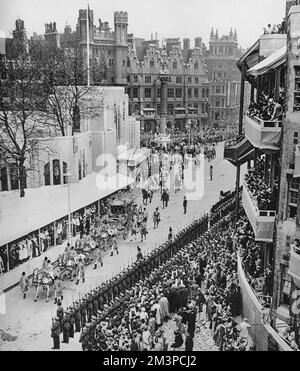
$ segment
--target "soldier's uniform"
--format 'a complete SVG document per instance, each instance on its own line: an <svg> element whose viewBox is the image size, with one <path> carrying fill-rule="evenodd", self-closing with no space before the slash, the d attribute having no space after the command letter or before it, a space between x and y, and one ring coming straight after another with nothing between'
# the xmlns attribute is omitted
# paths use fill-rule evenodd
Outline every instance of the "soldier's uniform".
<svg viewBox="0 0 300 371"><path fill-rule="evenodd" d="M75 318L75 314L73 308L70 308L69 317L70 315L70 322L69 320L70 324L69 335L70 338L74 338L74 330Z"/></svg>
<svg viewBox="0 0 300 371"><path fill-rule="evenodd" d="M68 311L65 311L65 314L63 318L61 323L62 327L63 337L63 343L69 343L69 336L70 324L70 320L69 316Z"/></svg>
<svg viewBox="0 0 300 371"><path fill-rule="evenodd" d="M80 332L81 326L81 318L80 307L78 302L75 302L75 309L74 313L75 325L75 332Z"/></svg>
<svg viewBox="0 0 300 371"><path fill-rule="evenodd" d="M58 317L55 317L51 328L51 336L53 339L53 348L51 349L60 349L60 335L61 331L59 319Z"/></svg>

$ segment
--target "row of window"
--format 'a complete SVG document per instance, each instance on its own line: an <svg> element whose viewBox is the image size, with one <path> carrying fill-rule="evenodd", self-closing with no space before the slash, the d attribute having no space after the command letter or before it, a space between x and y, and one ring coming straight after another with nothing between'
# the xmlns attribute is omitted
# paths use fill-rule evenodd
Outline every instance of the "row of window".
<svg viewBox="0 0 300 371"><path fill-rule="evenodd" d="M212 93L215 94L225 94L226 92L226 86L214 86L213 84L212 89Z"/></svg>
<svg viewBox="0 0 300 371"><path fill-rule="evenodd" d="M183 77L181 76L177 76L175 80L176 82L176 84L182 84L183 82ZM152 83L152 76L148 76L150 75L144 77L145 84L146 83ZM138 75L133 75L133 81L134 83L138 83ZM192 82L192 77L189 76L187 79L187 81L190 85ZM195 84L199 84L199 77L196 77L194 78ZM128 82L130 82L130 76L128 76ZM154 76L155 79L157 79L157 76Z"/></svg>
<svg viewBox="0 0 300 371"><path fill-rule="evenodd" d="M197 104L199 103L193 103L195 104L190 103L189 105L188 103L188 108L193 108L197 109L197 114L200 108L202 114L208 113L209 109L209 104L207 103ZM168 115L174 115L175 111L174 112L175 108L181 108L183 107L179 104L175 105L171 103L168 103L167 107L167 111ZM139 106L140 105L134 104L132 108L132 112L138 112L140 111ZM160 113L160 109L161 105L157 103L156 107L156 111L159 116ZM150 104L149 104L144 108L152 108Z"/></svg>
<svg viewBox="0 0 300 371"><path fill-rule="evenodd" d="M183 96L183 89L181 88L168 88L168 98L182 98ZM188 88L187 91L187 97L190 98L194 97L195 98L199 98L200 93L198 88ZM131 98L139 98L139 88L131 88L133 89L128 88L128 93ZM144 88L144 94L145 98L150 99L152 98L153 89L151 88ZM202 89L202 98L208 98L209 93L209 89L208 88L204 89ZM161 89L157 89L156 92L156 98L160 98L161 96Z"/></svg>

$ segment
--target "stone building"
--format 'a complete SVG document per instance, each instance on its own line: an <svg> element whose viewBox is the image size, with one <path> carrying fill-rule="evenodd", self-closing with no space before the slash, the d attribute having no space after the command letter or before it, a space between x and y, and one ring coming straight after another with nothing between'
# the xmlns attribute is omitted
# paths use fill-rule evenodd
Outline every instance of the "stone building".
<svg viewBox="0 0 300 371"><path fill-rule="evenodd" d="M256 324L251 330L251 335L259 350L290 350L294 347L291 336L284 341L281 336L288 327L296 334L295 340L299 347L299 338L300 264L300 193L300 149L299 145L300 125L300 64L299 59L300 25L300 2L287 0L286 17L283 23L279 26L280 31L262 35L240 59L237 64L242 74L242 88L247 80L251 86L251 101L259 105L247 115L240 115L240 124L244 123L245 135L240 137L233 143L225 146L225 154L228 160L238 166L253 159L253 169L260 174L254 187L243 180L242 206L253 232L255 244L246 247L259 258L254 262L254 276L249 267L250 258L245 262L241 254L238 263L238 268L243 300L243 315L247 317L250 323ZM260 105L263 95L276 102L277 108L268 119L263 117L266 112ZM263 321L263 312L269 307L269 320ZM266 198L264 188L270 196L270 205L266 206Z"/></svg>
<svg viewBox="0 0 300 371"><path fill-rule="evenodd" d="M210 106L210 120L215 122L226 119L237 123L239 110L240 84L240 75L236 65L236 63L241 55L241 51L238 46L237 32L233 32L231 28L229 35L224 35L220 37L217 29L215 33L213 28L210 35L209 48L206 60L208 68L208 76L210 88L209 100Z"/></svg>
<svg viewBox="0 0 300 371"><path fill-rule="evenodd" d="M166 40L164 47L159 47L159 40L152 40L148 41L139 39L133 39L128 49L127 66L127 78L128 82L127 91L130 101L129 111L140 119L141 123L141 130L148 132L156 132L158 129L161 104L161 84L159 80L159 74L163 67L168 71L170 78L168 85L167 110L167 129L178 129L183 130L187 127L196 128L205 128L208 124L208 117L209 107L208 103L209 91L209 87L205 62L204 57L204 49L200 38L195 39L195 48L190 48L190 39L184 39L184 45L182 49L180 38Z"/></svg>

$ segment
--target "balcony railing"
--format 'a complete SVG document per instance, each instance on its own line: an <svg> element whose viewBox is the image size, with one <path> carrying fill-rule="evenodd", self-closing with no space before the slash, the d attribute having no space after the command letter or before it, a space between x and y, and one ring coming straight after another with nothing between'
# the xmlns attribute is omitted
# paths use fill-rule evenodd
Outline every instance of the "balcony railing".
<svg viewBox="0 0 300 371"><path fill-rule="evenodd" d="M290 254L289 267L288 274L293 277L295 283L298 288L300 287L300 249L294 245L292 245L291 248Z"/></svg>
<svg viewBox="0 0 300 371"><path fill-rule="evenodd" d="M282 122L277 120L269 121L265 121L257 117L250 117L246 116L245 119L246 123L245 128L245 133L246 137L251 143L254 147L263 150L274 150L276 151L280 149L281 131L282 126Z"/></svg>
<svg viewBox="0 0 300 371"><path fill-rule="evenodd" d="M251 193L245 181L243 184L243 191L242 202L244 209L251 224L254 232L256 241L269 242L273 242L274 224L275 223L276 211L274 210L260 210L256 199Z"/></svg>

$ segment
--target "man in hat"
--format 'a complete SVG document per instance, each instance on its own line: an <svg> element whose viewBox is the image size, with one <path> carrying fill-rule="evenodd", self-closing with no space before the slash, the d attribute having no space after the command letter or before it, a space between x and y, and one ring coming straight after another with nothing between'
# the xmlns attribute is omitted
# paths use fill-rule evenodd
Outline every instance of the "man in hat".
<svg viewBox="0 0 300 371"><path fill-rule="evenodd" d="M51 336L53 339L53 348L51 349L60 349L60 333L61 331L59 319L56 315L56 317L54 317L51 329Z"/></svg>
<svg viewBox="0 0 300 371"><path fill-rule="evenodd" d="M56 314L58 318L60 323L61 329L62 331L62 322L64 315L64 309L60 300L58 300L57 305L57 312Z"/></svg>
<svg viewBox="0 0 300 371"><path fill-rule="evenodd" d="M62 343L69 343L69 331L71 326L70 323L69 313L67 309L61 322L63 335L63 339Z"/></svg>
<svg viewBox="0 0 300 371"><path fill-rule="evenodd" d="M97 269L97 263L100 263L102 268L103 265L102 258L102 253L101 248L100 246L96 246L96 259L94 269Z"/></svg>
<svg viewBox="0 0 300 371"><path fill-rule="evenodd" d="M75 332L80 332L81 327L80 323L81 317L80 311L80 307L78 302L75 302L74 318L75 320Z"/></svg>

